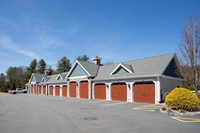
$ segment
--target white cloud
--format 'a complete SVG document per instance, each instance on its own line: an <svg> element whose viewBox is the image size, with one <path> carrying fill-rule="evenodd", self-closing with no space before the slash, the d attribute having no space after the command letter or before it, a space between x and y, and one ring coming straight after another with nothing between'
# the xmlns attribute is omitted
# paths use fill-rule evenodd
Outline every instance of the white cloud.
<svg viewBox="0 0 200 133"><path fill-rule="evenodd" d="M46 48L54 46L55 47L64 45L63 44L63 43L59 41L52 37L51 37L44 32L40 34L39 39L39 45L43 47L44 48Z"/></svg>
<svg viewBox="0 0 200 133"><path fill-rule="evenodd" d="M3 35L0 35L0 45L3 46L3 47L13 51L17 53L25 55L30 57L33 58L39 59L41 57L39 57L34 53L30 51L26 50L23 48L21 48L18 46L17 45L15 42L13 42L11 38L7 36Z"/></svg>

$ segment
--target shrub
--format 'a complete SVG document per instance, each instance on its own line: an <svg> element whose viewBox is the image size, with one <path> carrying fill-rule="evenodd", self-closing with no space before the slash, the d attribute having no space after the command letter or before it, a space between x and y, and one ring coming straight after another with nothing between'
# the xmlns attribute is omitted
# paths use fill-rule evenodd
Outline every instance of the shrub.
<svg viewBox="0 0 200 133"><path fill-rule="evenodd" d="M170 92L165 92L163 96L163 101L165 101L166 97L169 93Z"/></svg>
<svg viewBox="0 0 200 133"><path fill-rule="evenodd" d="M167 95L165 102L165 104L169 107L180 109L193 111L193 110L197 109L197 106L198 108L200 102L199 98L187 89L185 88L175 88L174 90Z"/></svg>
<svg viewBox="0 0 200 133"><path fill-rule="evenodd" d="M200 91L198 94L198 98L200 99Z"/></svg>

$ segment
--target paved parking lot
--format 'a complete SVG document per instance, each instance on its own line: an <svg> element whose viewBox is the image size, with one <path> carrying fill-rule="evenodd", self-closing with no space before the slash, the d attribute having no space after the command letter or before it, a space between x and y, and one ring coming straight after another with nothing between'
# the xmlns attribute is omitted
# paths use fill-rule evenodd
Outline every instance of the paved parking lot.
<svg viewBox="0 0 200 133"><path fill-rule="evenodd" d="M193 118L173 118L175 116L171 116L160 114L158 111L159 106L150 104L138 103L130 103L115 101L94 100L60 97L46 96L26 94L16 94L18 95L4 94L0 93L0 133L74 133L103 133L101 132L108 133L134 133L153 133L157 132L164 133L174 133L172 132L181 133L199 133L200 129L200 117ZM95 120L85 120L86 117L93 117L98 118ZM191 122L183 122L184 120L189 121Z"/></svg>

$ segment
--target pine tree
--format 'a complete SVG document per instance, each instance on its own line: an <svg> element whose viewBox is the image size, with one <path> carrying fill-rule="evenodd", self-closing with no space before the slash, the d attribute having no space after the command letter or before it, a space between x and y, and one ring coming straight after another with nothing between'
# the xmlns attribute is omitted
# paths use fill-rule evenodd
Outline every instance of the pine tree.
<svg viewBox="0 0 200 133"><path fill-rule="evenodd" d="M89 57L86 55L81 55L83 56L79 56L75 59L77 60L87 62L89 61Z"/></svg>
<svg viewBox="0 0 200 133"><path fill-rule="evenodd" d="M65 56L59 60L56 66L57 67L57 71L60 73L64 72L68 72L70 70L71 66L70 59L66 59L68 58Z"/></svg>
<svg viewBox="0 0 200 133"><path fill-rule="evenodd" d="M27 67L27 70L31 72L31 73L35 73L36 71L37 64L37 60L35 58L31 63L29 67Z"/></svg>
<svg viewBox="0 0 200 133"><path fill-rule="evenodd" d="M38 64L38 68L37 72L40 73L42 73L43 74L46 68L46 62L42 59L41 59Z"/></svg>

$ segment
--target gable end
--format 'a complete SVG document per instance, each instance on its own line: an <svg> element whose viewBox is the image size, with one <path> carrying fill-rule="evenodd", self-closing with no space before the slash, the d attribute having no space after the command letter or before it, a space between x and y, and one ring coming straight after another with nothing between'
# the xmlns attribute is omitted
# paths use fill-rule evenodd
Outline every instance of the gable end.
<svg viewBox="0 0 200 133"><path fill-rule="evenodd" d="M77 63L72 70L69 76L70 77L77 77L84 76L88 76L87 72Z"/></svg>
<svg viewBox="0 0 200 133"><path fill-rule="evenodd" d="M163 74L167 76L179 78L180 77L179 74L178 68L176 64L175 59L173 58L165 70Z"/></svg>

